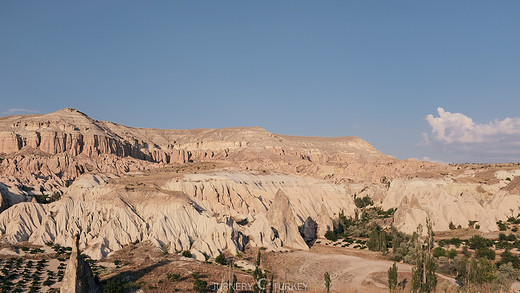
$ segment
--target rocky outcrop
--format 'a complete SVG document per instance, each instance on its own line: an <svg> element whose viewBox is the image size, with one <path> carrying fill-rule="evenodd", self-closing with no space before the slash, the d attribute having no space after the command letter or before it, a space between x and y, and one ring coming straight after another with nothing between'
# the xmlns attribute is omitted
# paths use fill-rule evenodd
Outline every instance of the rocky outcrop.
<svg viewBox="0 0 520 293"><path fill-rule="evenodd" d="M70 247L75 231L82 230L81 245L86 253L96 260L102 258L126 244L137 241L150 241L158 247L172 251L190 250L198 258L204 261L204 254L216 256L225 250L235 254L247 245L277 250L287 247L307 249L307 245L300 235L298 228L309 217L318 218L318 214L325 213L328 220L343 209L352 214L354 207L352 197L346 194L344 188L321 180L278 174L259 175L253 172L229 171L212 173L185 175L166 180L164 184L157 186L158 181L152 179L153 185L148 186L140 180L150 181L150 176L136 176L127 180L114 175L86 174L77 179L59 201L45 205L34 203L21 203L10 208L0 215L0 234L4 242L15 243L26 241L41 245L49 241Z"/></svg>
<svg viewBox="0 0 520 293"><path fill-rule="evenodd" d="M317 223L310 217L308 217L300 228L300 233L307 244L309 246L311 246L317 238Z"/></svg>
<svg viewBox="0 0 520 293"><path fill-rule="evenodd" d="M496 231L496 221L520 213L520 171L518 166L500 166L498 171L491 166L450 166L412 160L400 161L379 152L367 142L357 137L322 138L318 137L301 137L273 134L260 127L215 129L173 130L134 128L109 122L95 120L74 109L65 109L50 114L0 117L0 240L8 243L29 242L43 244L48 241L71 246L75 231L82 230L80 246L93 258L102 258L126 244L137 241L150 241L162 249L172 251L189 250L201 261L205 255L215 256L225 251L236 253L248 245L276 250L289 248L305 249L316 235L320 237L333 228L332 220L341 212L348 216L354 216L353 196L369 196L377 207L385 209L396 208L393 224L402 231L410 233L429 216L434 221L434 230L447 230L449 221L467 228L469 221L477 221L482 231ZM35 193L51 194L55 192L62 194L62 200L46 205L30 202Z"/></svg>
<svg viewBox="0 0 520 293"><path fill-rule="evenodd" d="M68 261L61 285L60 290L61 293L93 293L102 292L96 282L89 264L82 256L79 250L79 235L75 235L75 242L71 255Z"/></svg>
<svg viewBox="0 0 520 293"><path fill-rule="evenodd" d="M505 220L510 216L517 216L520 212L520 193L509 193L504 186L508 186L509 181L505 180L498 181L494 184L483 184L477 181L473 182L445 178L443 179L400 179L392 181L391 186L382 203L382 209L397 208L394 217L394 225L402 232L413 233L419 224L425 225L426 216L433 220L434 230L448 230L449 223L453 222L456 226L468 227L470 221L476 221L483 232L497 231L496 221Z"/></svg>
<svg viewBox="0 0 520 293"><path fill-rule="evenodd" d="M309 249L299 232L298 227L294 220L294 216L292 210L288 197L280 190L275 194L275 199L268 211L266 216L269 220L272 226L274 232L282 241L282 245L289 246L293 248L304 249Z"/></svg>
<svg viewBox="0 0 520 293"><path fill-rule="evenodd" d="M96 120L75 109L67 108L56 112L43 115L24 115L1 117L0 122L0 152L9 162L2 164L4 158L0 157L0 173L37 172L39 168L46 170L45 164L48 160L53 162L49 167L55 175L58 168L67 179L74 178L86 171L101 169L106 165L110 167L113 162L103 162L106 157L128 158L154 163L159 166L166 164L184 164L192 161L199 162L210 162L225 161L245 169L270 170L344 182L351 180L377 182L384 176L410 174L416 166L426 169L440 169L439 165L425 162L411 161L402 162L381 153L367 142L357 137L340 137L334 138L289 136L270 133L261 127L213 129L173 130L134 128L110 122ZM16 162L16 155L38 155L41 159L31 164L21 164ZM91 162L83 164L79 162L81 157L91 158ZM5 167L14 165L18 167Z"/></svg>

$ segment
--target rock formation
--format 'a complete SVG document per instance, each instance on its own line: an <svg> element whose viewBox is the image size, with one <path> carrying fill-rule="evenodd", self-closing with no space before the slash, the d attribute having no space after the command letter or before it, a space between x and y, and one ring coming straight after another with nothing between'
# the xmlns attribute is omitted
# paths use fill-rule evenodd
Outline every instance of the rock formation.
<svg viewBox="0 0 520 293"><path fill-rule="evenodd" d="M299 233L298 227L295 221L291 206L288 197L280 190L275 194L275 199L268 211L266 216L272 226L274 232L282 241L282 245L284 245L300 249L308 249L307 245Z"/></svg>
<svg viewBox="0 0 520 293"><path fill-rule="evenodd" d="M90 267L89 263L84 260L79 250L79 234L75 236L75 243L69 260L68 260L62 283L61 282L60 293L95 293L100 292L100 288L96 283L94 276Z"/></svg>
<svg viewBox="0 0 520 293"><path fill-rule="evenodd" d="M300 233L305 241L310 247L317 238L317 224L311 217L307 217L307 218L303 224L300 229Z"/></svg>
<svg viewBox="0 0 520 293"><path fill-rule="evenodd" d="M215 129L173 130L134 128L109 122L95 120L76 110L68 108L49 114L0 117L0 241L13 244L25 241L42 245L48 241L71 247L75 231L81 230L81 244L92 258L100 259L132 242L147 241L170 251L189 250L201 261L208 255L214 257L223 252L236 253L248 245L276 250L287 247L306 250L309 241L333 228L332 220L341 212L348 216L355 216L354 196L369 196L377 207L384 209L397 208L392 224L402 231L410 233L430 215L436 230L447 230L449 221L467 228L469 221L477 221L483 231L497 231L496 221L520 213L520 169L519 165L483 166L450 166L412 160L398 160L379 152L367 142L357 137L324 138L316 137L301 137L273 134L260 127ZM49 195L55 192L62 194L61 200L48 204L33 202L35 193Z"/></svg>

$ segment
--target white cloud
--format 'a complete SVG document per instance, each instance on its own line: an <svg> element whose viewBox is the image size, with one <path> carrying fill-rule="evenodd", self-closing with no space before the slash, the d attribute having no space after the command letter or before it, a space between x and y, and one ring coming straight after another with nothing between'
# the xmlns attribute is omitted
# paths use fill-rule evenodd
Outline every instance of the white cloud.
<svg viewBox="0 0 520 293"><path fill-rule="evenodd" d="M16 113L38 113L38 111L29 109L19 108L12 108L4 112L3 113L3 114L8 115Z"/></svg>
<svg viewBox="0 0 520 293"><path fill-rule="evenodd" d="M476 157L497 158L497 160L520 160L520 118L516 117L500 120L496 119L487 123L477 123L471 118L461 113L454 113L448 112L439 107L437 110L439 116L429 115L425 118L432 128L430 135L423 132L423 144L433 145L442 148L443 151L468 154Z"/></svg>

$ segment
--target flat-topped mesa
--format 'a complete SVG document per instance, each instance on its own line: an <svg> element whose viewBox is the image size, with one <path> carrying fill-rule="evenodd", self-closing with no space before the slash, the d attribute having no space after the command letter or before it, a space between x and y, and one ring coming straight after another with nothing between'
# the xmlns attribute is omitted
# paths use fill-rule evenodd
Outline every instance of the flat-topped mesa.
<svg viewBox="0 0 520 293"><path fill-rule="evenodd" d="M317 160L333 161L350 160L391 160L394 159L381 153L368 143L357 137L342 137L334 138L289 136L273 134L260 127L240 127L216 129L171 130L128 127L120 124L92 119L85 114L73 108L66 108L55 112L42 115L23 115L0 117L0 153L11 154L26 150L37 150L51 155L63 153L74 156L83 155L94 157L104 154L111 154L121 157L131 157L152 162L173 163L185 163L191 160L204 161L227 160L245 160L262 158L272 159L278 156L291 159L312 161Z"/></svg>

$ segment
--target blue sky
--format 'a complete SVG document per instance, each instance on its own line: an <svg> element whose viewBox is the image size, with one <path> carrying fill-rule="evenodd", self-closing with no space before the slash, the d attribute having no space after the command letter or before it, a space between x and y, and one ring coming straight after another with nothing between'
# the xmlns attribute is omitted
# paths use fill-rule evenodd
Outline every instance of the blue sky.
<svg viewBox="0 0 520 293"><path fill-rule="evenodd" d="M520 161L520 79L520 1L196 1L1 1L0 6L0 109L2 115L34 112L47 113L66 107L74 107L99 120L109 120L131 126L165 128L216 128L236 126L261 126L274 133L311 136L358 136L370 142L381 151L399 158L427 158L448 162ZM511 117L510 124L492 123ZM466 121L460 114L472 120L469 125L457 124ZM453 138L459 135L468 139Z"/></svg>

